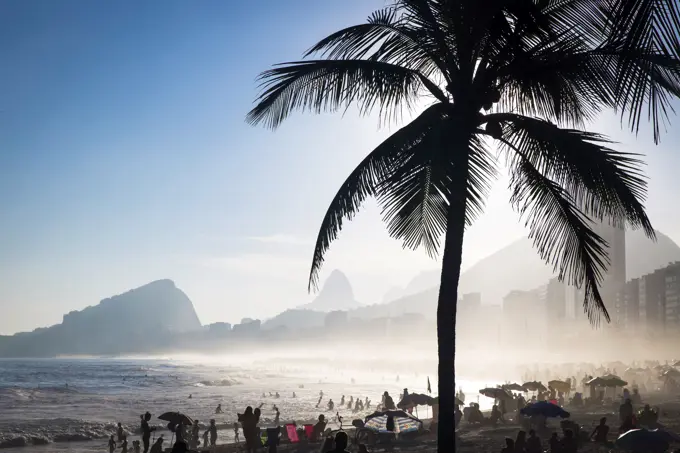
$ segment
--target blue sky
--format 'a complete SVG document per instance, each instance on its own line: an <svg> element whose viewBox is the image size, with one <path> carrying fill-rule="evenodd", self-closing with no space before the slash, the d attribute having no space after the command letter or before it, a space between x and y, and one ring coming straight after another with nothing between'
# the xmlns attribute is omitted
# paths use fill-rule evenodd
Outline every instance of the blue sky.
<svg viewBox="0 0 680 453"><path fill-rule="evenodd" d="M255 76L273 63L297 59L312 43L338 28L361 21L385 0L264 0L253 2L206 0L200 2L160 1L156 2L67 0L45 2L12 0L0 3L0 168L0 301L3 307L0 333L10 333L59 322L63 313L97 303L101 299L155 279L171 278L191 297L203 322L236 321L245 316L262 317L307 302L306 280L313 239L328 202L350 169L393 128L379 129L377 121L353 115L296 116L276 132L249 126L243 121L256 93ZM406 252L386 236L376 208L370 204L363 215L349 227L331 251L325 273L337 267L348 273L360 301L375 302L391 287L402 285L420 271L438 266L421 252ZM654 226L680 240L679 217L663 203L679 188L671 165L678 164L666 136L664 146L653 149L649 135L640 146L629 135L620 133L616 121L602 119L597 129L612 133L631 150L652 153L649 171L656 203L649 203ZM523 234L523 229L508 206L502 180L489 201L489 211L468 234L464 263L470 264Z"/></svg>

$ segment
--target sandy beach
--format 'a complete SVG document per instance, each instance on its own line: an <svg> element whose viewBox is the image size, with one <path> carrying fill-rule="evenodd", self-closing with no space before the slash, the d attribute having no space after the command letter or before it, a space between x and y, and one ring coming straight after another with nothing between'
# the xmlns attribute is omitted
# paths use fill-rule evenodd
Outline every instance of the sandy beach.
<svg viewBox="0 0 680 453"><path fill-rule="evenodd" d="M472 426L463 421L458 431L459 442L456 451L464 453L498 453L504 445L506 437L515 438L521 427L511 421L506 424L501 424L495 427L484 427ZM582 429L590 433L601 417L607 417L610 428L609 441L614 442L618 435L618 407L611 406L610 408L587 409L571 411L570 419L580 424ZM436 433L425 432L417 438L404 441L396 441L392 446L378 445L369 446L369 452L412 452L433 453L437 451ZM655 395L646 399L645 403L659 410L659 421L667 431L676 433L680 432L680 398L671 399ZM279 446L278 451L283 452L320 452L321 443L311 444L299 444L293 445L284 443ZM201 449L197 451L216 453L234 453L245 451L242 444L224 444L211 449ZM581 444L578 451L587 453L594 452L615 452L623 451L591 442ZM548 427L561 435L559 419L550 419L548 423ZM542 439L544 450L548 451L547 439ZM427 419L422 421L425 427L430 426L431 420ZM352 438L352 430L348 430L348 435ZM640 406L635 408L637 410L643 408Z"/></svg>

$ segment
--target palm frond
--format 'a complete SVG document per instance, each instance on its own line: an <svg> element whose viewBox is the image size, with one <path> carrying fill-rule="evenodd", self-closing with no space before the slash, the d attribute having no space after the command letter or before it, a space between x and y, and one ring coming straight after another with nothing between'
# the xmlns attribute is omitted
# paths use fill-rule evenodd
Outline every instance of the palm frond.
<svg viewBox="0 0 680 453"><path fill-rule="evenodd" d="M642 228L651 239L655 237L654 230L643 206L647 185L640 169L644 165L636 155L614 151L606 146L611 142L601 135L577 130L560 128L553 124L543 120L511 114L493 114L486 117L491 121L498 121L504 124L502 144L508 149L519 154L533 165L542 173L564 188L577 203L587 214L600 220L608 221L619 227L625 227L626 222L634 228Z"/></svg>
<svg viewBox="0 0 680 453"><path fill-rule="evenodd" d="M510 186L512 193L511 202L526 222L532 240L541 258L551 265L562 281L566 280L569 284L584 288L584 309L592 323L597 324L601 314L608 322L610 318L599 290L599 284L603 278L603 274L609 264L606 251L606 242L591 230L589 218L576 206L574 201L560 185L546 177L528 160L517 154L510 165L511 177Z"/></svg>
<svg viewBox="0 0 680 453"><path fill-rule="evenodd" d="M524 115L537 116L553 120L561 124L582 126L586 122L594 119L604 106L613 105L613 94L614 76L603 63L604 56L591 50L579 36L570 31L566 31L548 40L544 40L526 49L517 48L510 52L506 49L499 55L500 61L491 63L500 64L497 69L502 95L499 109L503 111L514 111Z"/></svg>
<svg viewBox="0 0 680 453"><path fill-rule="evenodd" d="M443 119L431 129L418 146L413 148L411 157L403 161L380 187L378 200L383 207L384 220L391 236L402 241L404 248L416 249L423 246L431 257L436 256L440 245L439 241L447 227L447 213L453 197L464 198L466 208L465 223L469 227L482 212L492 181L497 175L494 159L477 136L473 136L467 150L451 149L451 132L456 126L448 117ZM466 188L465 193L452 193L453 178L466 181L464 185L454 184Z"/></svg>
<svg viewBox="0 0 680 453"><path fill-rule="evenodd" d="M660 139L661 129L668 122L669 112L674 112L672 101L680 97L680 60L676 57L659 52L642 49L626 49L623 43L608 44L595 49L594 53L601 55L601 66L612 75L611 89L614 97L612 106L620 111L622 118L628 113L628 123L632 131L638 134L640 125L647 109L646 119L651 121L654 139L657 144Z"/></svg>
<svg viewBox="0 0 680 453"><path fill-rule="evenodd" d="M260 81L261 95L256 99L257 104L247 115L247 121L252 124L264 123L271 128L277 128L288 116L292 110L310 110L316 113L324 111L336 111L341 108L357 103L362 113L366 114L370 112L378 105L382 116L389 119L398 115L404 107L410 109L427 83L434 84L417 71L381 61L354 59L348 60L314 60L285 63L261 74Z"/></svg>
<svg viewBox="0 0 680 453"><path fill-rule="evenodd" d="M427 77L437 71L441 72L445 71L445 66L437 54L436 49L427 35L400 18L399 10L395 7L389 7L375 12L369 16L367 23L348 27L338 31L321 40L306 52L305 58L318 54L323 58L334 59L372 59L389 62L401 66L417 70Z"/></svg>
<svg viewBox="0 0 680 453"><path fill-rule="evenodd" d="M381 186L407 159L411 158L419 145L427 136L429 132L445 114L445 107L441 104L436 104L428 108L409 124L395 132L369 154L356 168L345 181L333 199L324 217L316 240L309 280L309 290L316 289L318 284L319 273L324 262L324 256L331 244L337 237L342 228L344 219L351 220L358 211L366 198L378 195Z"/></svg>

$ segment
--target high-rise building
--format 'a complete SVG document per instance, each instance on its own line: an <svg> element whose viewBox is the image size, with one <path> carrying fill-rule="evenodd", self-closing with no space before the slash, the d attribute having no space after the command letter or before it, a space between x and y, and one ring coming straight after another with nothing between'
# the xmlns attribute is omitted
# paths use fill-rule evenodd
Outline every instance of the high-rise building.
<svg viewBox="0 0 680 453"><path fill-rule="evenodd" d="M567 314L566 294L566 285L556 277L549 280L549 281L546 287L545 299L547 316L549 322L557 321L561 321L565 319Z"/></svg>
<svg viewBox="0 0 680 453"><path fill-rule="evenodd" d="M640 334L647 337L655 337L664 331L665 327L666 285L666 268L657 270L652 273L642 276L639 283L639 316L638 321Z"/></svg>
<svg viewBox="0 0 680 453"><path fill-rule="evenodd" d="M636 278L627 282L622 289L617 294L614 306L610 311L610 315L615 325L625 329L629 332L635 331L639 328L640 310L640 279Z"/></svg>
<svg viewBox="0 0 680 453"><path fill-rule="evenodd" d="M665 331L670 334L676 334L680 333L680 262L675 262L665 268L665 305L664 310L665 314L664 321Z"/></svg>

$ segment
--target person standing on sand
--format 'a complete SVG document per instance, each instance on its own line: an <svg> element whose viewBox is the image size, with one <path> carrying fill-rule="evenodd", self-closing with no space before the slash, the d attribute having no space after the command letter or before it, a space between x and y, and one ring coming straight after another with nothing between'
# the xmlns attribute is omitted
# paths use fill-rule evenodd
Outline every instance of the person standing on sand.
<svg viewBox="0 0 680 453"><path fill-rule="evenodd" d="M141 427L143 447L144 447L143 452L148 453L149 449L149 443L152 431L155 431L155 428L150 428L148 423L151 418L151 414L147 411L144 415L140 416L141 420Z"/></svg>
<svg viewBox="0 0 680 453"><path fill-rule="evenodd" d="M108 442L108 445L110 453L114 453L114 452L116 448L116 443L112 434Z"/></svg>
<svg viewBox="0 0 680 453"><path fill-rule="evenodd" d="M212 447L216 445L217 437L217 430L215 422L215 418L210 420L210 425L207 431L210 435L210 446Z"/></svg>
<svg viewBox="0 0 680 453"><path fill-rule="evenodd" d="M122 442L125 436L124 434L124 430L121 423L119 422L117 425L117 432L118 442Z"/></svg>
<svg viewBox="0 0 680 453"><path fill-rule="evenodd" d="M120 449L121 447L121 453L128 453L128 442L126 438L124 436L122 442Z"/></svg>

